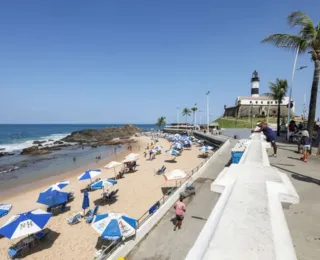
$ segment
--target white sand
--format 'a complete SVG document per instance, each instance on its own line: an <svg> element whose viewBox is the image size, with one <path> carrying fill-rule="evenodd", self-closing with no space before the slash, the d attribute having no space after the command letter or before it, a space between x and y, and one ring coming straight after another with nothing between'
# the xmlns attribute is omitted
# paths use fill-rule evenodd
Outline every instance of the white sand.
<svg viewBox="0 0 320 260"><path fill-rule="evenodd" d="M63 190L65 191L74 190L76 199L66 206L71 206L71 210L52 217L46 226L53 232L40 244L36 245L24 259L92 259L98 242L99 234L94 231L92 227L83 220L78 224L71 226L67 224L67 218L71 216L75 213L81 211L82 202L83 196L80 190L85 187L90 182L84 181L78 181L77 177L82 172L70 172L63 175L58 176L55 180L51 178L49 183L42 182L43 186L25 191L18 195L7 197L5 200L1 199L1 203L9 203L14 206L9 215L0 219L0 225L3 225L11 215L38 208L46 210L46 207L36 202L38 194L56 181L66 180L70 180L71 184ZM164 162L172 157L163 152L171 145L167 140L160 139L158 144L164 147L162 155L157 155L155 160L150 161L143 157L143 152L146 144L151 142L150 137L138 137L138 143L133 145L132 152L141 154L138 164L137 171L134 173L125 174L125 178L118 180L118 184L112 189L119 189L117 200L111 205L100 206L99 213L105 213L110 211L127 213L129 216L137 219L150 208L153 204L163 196L162 187L166 188L176 184L173 182L165 182L164 177L154 173L165 163L167 170L177 169L181 169L188 172L198 165L203 160L198 158L199 148L194 146L191 150L185 150L179 158L178 156L175 163ZM11 240L4 237L0 239L0 251L1 259L5 259L9 247L23 238ZM90 203L90 208L94 208L94 201L100 198L102 191L98 190L89 193ZM102 174L98 176L102 178L114 177L114 169L102 169ZM120 154L117 159L119 161L123 160L125 154ZM100 161L99 166L105 165L107 161Z"/></svg>

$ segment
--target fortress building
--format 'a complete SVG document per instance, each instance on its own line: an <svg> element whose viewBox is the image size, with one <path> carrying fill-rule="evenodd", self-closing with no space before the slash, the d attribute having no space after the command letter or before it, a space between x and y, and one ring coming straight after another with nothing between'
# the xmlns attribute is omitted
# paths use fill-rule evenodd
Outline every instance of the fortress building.
<svg viewBox="0 0 320 260"><path fill-rule="evenodd" d="M266 117L269 115L270 117L277 116L278 102L277 100L273 100L272 97L267 96L259 95L260 80L258 72L254 71L251 78L251 96L238 96L235 102L234 106L227 107L229 106L225 105L224 108L224 117L239 117L237 118L246 117L251 117L249 116L258 117ZM280 113L281 117L287 117L288 113L289 97L284 97L281 102ZM294 103L291 99L291 104L290 115L293 116L294 114Z"/></svg>

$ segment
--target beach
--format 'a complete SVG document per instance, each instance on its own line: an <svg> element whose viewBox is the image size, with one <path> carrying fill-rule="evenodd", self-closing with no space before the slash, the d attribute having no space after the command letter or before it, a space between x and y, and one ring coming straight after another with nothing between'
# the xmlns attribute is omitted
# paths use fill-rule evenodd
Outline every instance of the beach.
<svg viewBox="0 0 320 260"><path fill-rule="evenodd" d="M39 193L43 191L49 186L58 181L66 180L70 180L70 185L65 188L64 191L74 191L76 197L72 202L67 204L67 211L51 217L46 227L50 229L51 231L44 241L34 247L23 259L92 259L95 251L100 248L100 243L99 234L95 232L91 225L86 223L83 218L80 223L73 225L69 225L66 220L75 213L82 211L82 205L83 195L80 190L86 187L89 181L78 181L77 176L92 166L96 169L101 169L103 173L98 176L103 179L114 177L114 169L105 169L102 167L111 160L118 161L122 161L126 155L132 152L140 154L140 158L137 162L138 166L136 172L125 174L124 178L118 180L118 182L112 189L119 189L118 196L116 200L109 204L103 204L99 208L98 213L117 212L127 213L130 217L138 219L156 202L166 193L167 189L175 185L175 182L166 182L162 175L156 175L155 172L163 165L167 166L167 171L175 169L180 169L188 172L200 164L203 159L198 158L199 151L199 147L193 145L192 149L185 149L181 156L177 157L175 163L166 162L172 157L163 151L169 148L171 143L164 139L159 139L157 145L161 145L164 147L162 154L157 155L155 159L150 161L143 156L144 148L152 142L150 137L143 136L134 138L137 142L132 145L132 151L124 150L115 157L100 161L86 167L80 168L44 179L39 182L35 182L26 186L24 190L8 192L5 196L1 196L1 203L9 203L14 206L7 216L0 219L0 224L3 225L11 215L38 208L46 210L46 206L36 203ZM7 255L8 248L23 238L11 240L2 236L0 239L0 254L3 256ZM98 202L101 197L102 189L97 191L89 192L90 208L94 208L94 203Z"/></svg>

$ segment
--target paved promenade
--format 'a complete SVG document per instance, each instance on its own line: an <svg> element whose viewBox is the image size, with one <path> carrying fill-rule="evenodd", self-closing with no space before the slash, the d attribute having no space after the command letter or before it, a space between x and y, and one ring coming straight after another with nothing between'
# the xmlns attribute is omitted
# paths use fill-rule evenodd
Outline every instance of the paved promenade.
<svg viewBox="0 0 320 260"><path fill-rule="evenodd" d="M229 161L231 149L235 142L211 162L209 169L195 182L196 188L196 196L185 200L187 210L185 214L185 219L181 230L173 231L173 225L172 221L175 216L175 212L173 208L166 214L158 224L147 236L141 243L136 246L126 259L133 260L170 260L168 259L177 260L184 259L192 246L203 227L207 218L210 214L214 206L220 195L210 191L211 184L220 172Z"/></svg>
<svg viewBox="0 0 320 260"><path fill-rule="evenodd" d="M311 156L309 162L305 163L298 159L302 156L296 153L297 147L296 145L279 143L278 158L270 158L270 164L288 175L292 182L300 198L300 203L295 205L291 205L289 209L284 210L288 226L290 231L297 256L299 260L313 260L320 259L320 156Z"/></svg>
<svg viewBox="0 0 320 260"><path fill-rule="evenodd" d="M291 205L289 209L284 209L286 219L292 238L296 254L299 260L314 260L319 259L320 253L320 156L311 156L309 162L305 163L299 160L300 155L295 152L297 149L296 145L283 143L279 143L278 156L277 158L270 157L270 164L288 175L300 197L300 203L296 205ZM185 201L187 205L187 211L185 216L184 225L181 230L173 231L173 225L171 221L175 216L173 208L168 212L159 223L140 244L139 243L128 256L128 260L144 260L148 259L163 260L175 259L176 260L184 259L195 241L217 201L220 195L210 191L210 185L224 167L230 157L230 150L236 142L234 140L232 145L210 163L213 165L197 180L196 185L197 195L191 199ZM270 149L269 154L272 153Z"/></svg>

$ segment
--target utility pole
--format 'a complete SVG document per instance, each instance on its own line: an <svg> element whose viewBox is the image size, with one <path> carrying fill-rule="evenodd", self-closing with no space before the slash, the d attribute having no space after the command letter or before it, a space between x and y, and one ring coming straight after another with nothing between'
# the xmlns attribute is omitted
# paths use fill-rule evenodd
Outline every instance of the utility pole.
<svg viewBox="0 0 320 260"><path fill-rule="evenodd" d="M209 90L206 94L206 97L207 101L206 99L207 103L207 129L209 132L209 96L210 92Z"/></svg>
<svg viewBox="0 0 320 260"><path fill-rule="evenodd" d="M179 124L179 105L177 108L177 124Z"/></svg>

